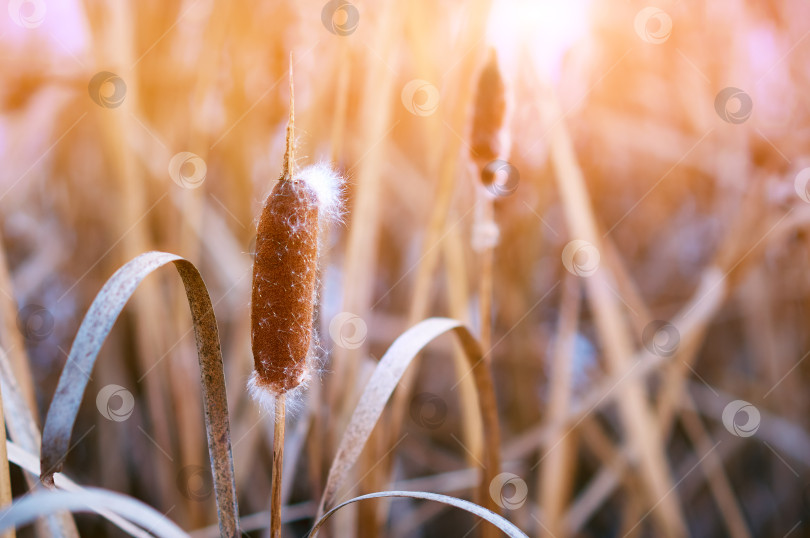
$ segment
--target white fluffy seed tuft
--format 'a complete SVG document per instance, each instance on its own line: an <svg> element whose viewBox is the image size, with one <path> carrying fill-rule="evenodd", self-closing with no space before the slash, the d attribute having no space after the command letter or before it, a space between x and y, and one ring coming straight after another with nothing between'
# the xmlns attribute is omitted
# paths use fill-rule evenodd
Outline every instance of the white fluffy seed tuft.
<svg viewBox="0 0 810 538"><path fill-rule="evenodd" d="M312 189L318 200L318 207L321 217L327 221L340 221L342 216L342 198L344 186L344 179L329 164L322 162L302 168L295 175L295 179L303 181Z"/></svg>
<svg viewBox="0 0 810 538"><path fill-rule="evenodd" d="M279 394L266 386L259 384L257 372L254 369L249 378L247 384L247 389L250 396L259 406L263 410L271 417L275 417L275 410L276 400ZM292 417L296 416L303 408L304 396L307 386L307 380L306 380L294 389L288 391L281 396L285 399L286 409L286 414Z"/></svg>

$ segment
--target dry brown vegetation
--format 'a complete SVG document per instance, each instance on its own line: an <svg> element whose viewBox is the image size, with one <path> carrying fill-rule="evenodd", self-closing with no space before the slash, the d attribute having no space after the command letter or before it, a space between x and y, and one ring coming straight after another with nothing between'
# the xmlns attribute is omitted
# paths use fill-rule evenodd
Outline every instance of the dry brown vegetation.
<svg viewBox="0 0 810 538"><path fill-rule="evenodd" d="M288 122L288 56L294 55L297 163L329 162L346 178L343 222L323 229L315 349L320 370L287 417L282 491L282 536L304 536L320 513L355 496L386 491L419 491L451 496L493 509L530 536L796 536L810 533L810 400L802 387L808 371L808 225L810 221L810 3L794 0L777 3L592 2L350 2L98 1L12 2L0 18L1 121L0 126L0 376L8 444L0 453L0 504L39 493L41 435L51 407L61 374L85 391L70 438L45 436L41 458L46 472L68 451L57 488L99 487L137 498L194 536L218 536L217 506L227 522L230 447L241 531L259 537L270 529L274 418L248 398L246 385L253 366L250 333L251 276L257 217L281 170ZM341 509L320 531L329 536L471 536L495 530L474 515L441 503L410 498L366 500ZM63 370L69 353L93 348L75 337L92 301L117 269L149 250L173 253L189 261L157 255L141 259L118 285L135 291L100 349L93 371ZM18 535L117 535L130 528L113 514L60 514L19 529ZM507 109L492 144L472 131L477 110L501 96L475 95L491 50L497 54ZM197 353L209 378L209 438L218 476L216 505ZM223 364L229 422L216 381ZM170 270L150 271L173 261L189 294ZM111 512L147 514L142 507L113 508ZM113 323L112 301L97 319ZM480 182L482 169L496 178L486 189ZM206 307L209 293L218 332Z"/></svg>

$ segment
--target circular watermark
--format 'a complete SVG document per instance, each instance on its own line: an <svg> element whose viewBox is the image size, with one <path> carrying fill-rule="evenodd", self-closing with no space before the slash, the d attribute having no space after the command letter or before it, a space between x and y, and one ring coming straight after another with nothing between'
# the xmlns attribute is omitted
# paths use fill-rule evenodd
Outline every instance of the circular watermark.
<svg viewBox="0 0 810 538"><path fill-rule="evenodd" d="M725 121L732 124L740 124L746 121L751 115L753 107L753 102L750 96L744 90L734 87L727 87L720 91L715 98L715 109L719 117Z"/></svg>
<svg viewBox="0 0 810 538"><path fill-rule="evenodd" d="M639 11L634 20L634 27L637 34L643 41L653 44L661 44L667 41L671 35L672 27L672 19L666 12L657 7L649 6Z"/></svg>
<svg viewBox="0 0 810 538"><path fill-rule="evenodd" d="M504 472L493 478L490 484L489 491L491 497L496 504L502 508L513 510L520 508L525 502L528 496L528 487L525 481L515 474Z"/></svg>
<svg viewBox="0 0 810 538"><path fill-rule="evenodd" d="M124 387L114 384L109 384L102 388L97 395L96 401L97 409L102 416L109 420L117 422L122 422L128 419L134 411L135 404L134 395Z"/></svg>
<svg viewBox="0 0 810 538"><path fill-rule="evenodd" d="M444 399L433 393L424 392L417 395L411 400L410 407L410 417L415 423L424 428L431 429L435 429L439 427L444 423L447 416L448 407Z"/></svg>
<svg viewBox="0 0 810 538"><path fill-rule="evenodd" d="M438 88L431 83L421 79L415 79L408 82L403 88L401 94L401 100L405 108L412 114L419 116L430 116L436 111L439 105L440 95Z"/></svg>
<svg viewBox="0 0 810 538"><path fill-rule="evenodd" d="M676 327L667 321L659 320L653 320L644 327L642 334L642 342L645 348L651 353L663 357L669 357L675 354L680 343L680 334Z"/></svg>
<svg viewBox="0 0 810 538"><path fill-rule="evenodd" d="M569 242L564 248L562 254L562 261L566 269L571 273L577 276L588 277L594 274L598 270L600 262L600 254L597 248L585 240L576 239Z"/></svg>
<svg viewBox="0 0 810 538"><path fill-rule="evenodd" d="M8 4L8 12L10 17L14 23L21 27L31 29L40 26L44 21L47 12L47 8L44 0L10 0Z"/></svg>
<svg viewBox="0 0 810 538"><path fill-rule="evenodd" d="M321 14L321 19L324 27L330 32L339 36L347 36L353 33L358 27L360 18L358 9L350 2L346 0L331 0L324 5Z"/></svg>
<svg viewBox="0 0 810 538"><path fill-rule="evenodd" d="M101 71L93 76L88 85L88 92L91 99L98 105L104 108L111 109L119 107L124 101L127 90L126 82L116 74L108 71Z"/></svg>
<svg viewBox="0 0 810 538"><path fill-rule="evenodd" d="M174 182L181 187L188 189L195 189L202 185L206 177L207 171L207 166L204 160L195 154L190 152L179 152L171 158L168 169L171 177Z"/></svg>
<svg viewBox="0 0 810 538"><path fill-rule="evenodd" d="M520 178L517 168L505 160L497 159L488 163L482 170L481 175L481 179L484 186L489 193L496 197L505 197L511 195L517 190Z"/></svg>
<svg viewBox="0 0 810 538"><path fill-rule="evenodd" d="M17 324L18 328L25 339L30 342L40 342L48 338L52 334L55 324L54 316L44 307L36 304L30 304L21 309L18 313L17 320Z"/></svg>
<svg viewBox="0 0 810 538"><path fill-rule="evenodd" d="M722 421L726 429L732 434L739 437L749 437L754 435L759 428L761 417L759 410L752 404L743 400L735 400L726 405L722 414Z"/></svg>
<svg viewBox="0 0 810 538"><path fill-rule="evenodd" d="M196 502L201 502L209 498L214 490L213 480L212 476L211 469L200 465L189 465L182 468L177 476L176 483L178 489L183 496L189 500Z"/></svg>
<svg viewBox="0 0 810 538"><path fill-rule="evenodd" d="M330 322L329 327L329 334L333 341L339 346L345 349L357 349L362 346L366 339L367 331L367 326L365 322L361 317L349 312L341 312L334 317Z"/></svg>
<svg viewBox="0 0 810 538"><path fill-rule="evenodd" d="M807 167L798 172L794 181L794 187L797 194L804 202L810 203L810 167Z"/></svg>

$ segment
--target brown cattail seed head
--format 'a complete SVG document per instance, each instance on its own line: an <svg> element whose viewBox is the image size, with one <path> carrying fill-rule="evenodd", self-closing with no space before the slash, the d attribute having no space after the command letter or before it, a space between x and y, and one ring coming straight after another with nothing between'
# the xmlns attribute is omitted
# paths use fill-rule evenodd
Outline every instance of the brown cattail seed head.
<svg viewBox="0 0 810 538"><path fill-rule="evenodd" d="M312 188L304 181L281 179L265 202L258 226L253 276L251 319L255 373L251 383L257 389L265 389L275 394L281 394L297 387L306 380L313 334L314 308L317 290L318 242L318 198Z"/></svg>
<svg viewBox="0 0 810 538"><path fill-rule="evenodd" d="M495 50L491 48L488 59L479 76L475 99L471 136L471 156L479 170L483 171L487 164L501 156L504 152L503 128L506 110L505 86L500 71ZM486 184L486 179L482 175L482 179Z"/></svg>
<svg viewBox="0 0 810 538"><path fill-rule="evenodd" d="M296 170L294 151L294 122L292 64L291 57L290 78L290 111L282 173L279 181L266 200L259 220L256 240L251 303L251 340L255 369L247 386L251 393L264 407L271 407L276 397L305 385L313 367L313 323L318 283L318 254L320 225L330 219L337 220L340 216L341 179L329 166L322 164L310 166L300 171Z"/></svg>

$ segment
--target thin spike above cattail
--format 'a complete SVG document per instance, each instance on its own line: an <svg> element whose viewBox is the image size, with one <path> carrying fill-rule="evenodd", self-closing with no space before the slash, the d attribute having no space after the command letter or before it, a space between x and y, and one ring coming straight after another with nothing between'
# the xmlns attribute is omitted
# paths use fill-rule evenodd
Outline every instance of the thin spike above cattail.
<svg viewBox="0 0 810 538"><path fill-rule="evenodd" d="M289 88L290 94L289 117L286 138L286 146L283 163L282 176L282 180L290 180L294 174L295 160L294 147L295 143L294 120L294 92L293 69L293 64L292 53L290 53L289 64Z"/></svg>

